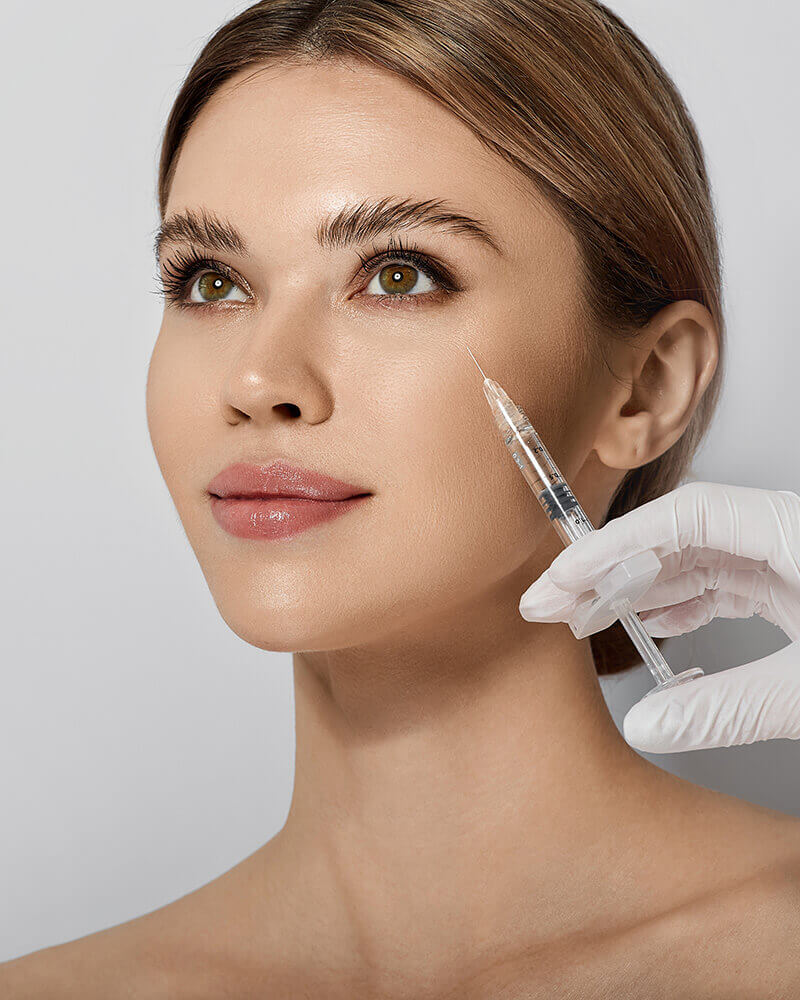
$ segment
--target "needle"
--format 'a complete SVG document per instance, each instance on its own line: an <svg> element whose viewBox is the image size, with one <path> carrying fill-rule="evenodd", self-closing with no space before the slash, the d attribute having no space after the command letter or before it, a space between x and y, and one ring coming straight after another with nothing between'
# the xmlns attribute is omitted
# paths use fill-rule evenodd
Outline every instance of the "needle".
<svg viewBox="0 0 800 1000"><path fill-rule="evenodd" d="M466 348L485 380L486 378L485 374L475 358L471 350L467 346Z"/></svg>

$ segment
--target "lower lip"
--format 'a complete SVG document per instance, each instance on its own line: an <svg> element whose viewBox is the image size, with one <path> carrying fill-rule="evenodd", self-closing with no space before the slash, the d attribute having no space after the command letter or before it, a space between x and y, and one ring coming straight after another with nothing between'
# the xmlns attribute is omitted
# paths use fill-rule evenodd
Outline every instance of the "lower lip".
<svg viewBox="0 0 800 1000"><path fill-rule="evenodd" d="M316 525L335 518L354 508L370 494L366 494L339 501L322 501L283 497L272 497L267 499L243 498L228 499L211 496L211 509L218 524L230 534L247 539L280 539L290 537Z"/></svg>

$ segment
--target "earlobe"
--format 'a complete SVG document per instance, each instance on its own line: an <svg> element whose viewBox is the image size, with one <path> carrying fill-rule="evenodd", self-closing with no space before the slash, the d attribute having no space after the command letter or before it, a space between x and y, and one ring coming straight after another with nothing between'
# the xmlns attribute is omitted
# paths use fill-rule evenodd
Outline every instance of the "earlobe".
<svg viewBox="0 0 800 1000"><path fill-rule="evenodd" d="M681 300L662 308L618 356L627 374L614 394L611 407L597 434L595 449L601 461L612 468L625 470L642 466L653 460L670 448L684 432L717 367L719 352L718 328L708 308L693 300Z"/></svg>

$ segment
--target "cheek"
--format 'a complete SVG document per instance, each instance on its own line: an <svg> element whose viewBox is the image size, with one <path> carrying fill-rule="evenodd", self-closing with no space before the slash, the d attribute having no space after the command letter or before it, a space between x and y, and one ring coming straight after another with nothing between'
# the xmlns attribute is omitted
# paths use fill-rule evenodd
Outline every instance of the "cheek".
<svg viewBox="0 0 800 1000"><path fill-rule="evenodd" d="M181 491L191 488L193 472L192 459L196 459L198 423L208 406L209 372L193 365L191 352L180 344L179 338L169 335L162 329L156 341L148 369L146 388L146 409L149 434L157 460L168 489L176 502Z"/></svg>
<svg viewBox="0 0 800 1000"><path fill-rule="evenodd" d="M385 496L398 526L397 542L404 547L395 565L416 577L421 607L445 596L451 601L464 600L514 576L524 567L535 577L561 549L561 543L507 449L484 396L481 377L465 350L456 349L457 357L442 359L437 380L423 374L405 383L402 391L383 412L391 415L391 425L385 428L385 440L393 442L393 489ZM567 476L583 462L584 436L575 414L576 401L584 398L581 342L572 347L566 332L559 330L560 337L538 338L519 332L505 344L494 341L482 345L476 335L476 353L487 369L525 411Z"/></svg>
<svg viewBox="0 0 800 1000"><path fill-rule="evenodd" d="M392 530L387 534L397 551L383 554L392 566L394 585L403 589L423 613L435 603L465 601L510 575L529 559L549 530L538 503L516 467L497 430L484 397L480 379L470 382L469 376L453 379L451 385L409 392L391 408L393 426L386 428L385 440L392 441L392 486L382 497Z"/></svg>
<svg viewBox="0 0 800 1000"><path fill-rule="evenodd" d="M181 433L176 424L182 411L180 387L175 384L178 371L171 358L167 339L162 331L157 338L149 364L146 388L146 407L148 428L152 445L162 474L168 487L172 493L175 468L175 458Z"/></svg>

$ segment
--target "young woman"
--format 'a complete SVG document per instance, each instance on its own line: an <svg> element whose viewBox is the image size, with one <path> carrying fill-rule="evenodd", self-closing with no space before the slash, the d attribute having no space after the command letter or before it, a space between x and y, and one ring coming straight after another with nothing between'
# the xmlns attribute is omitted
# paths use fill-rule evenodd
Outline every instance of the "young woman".
<svg viewBox="0 0 800 1000"><path fill-rule="evenodd" d="M7 997L263 998L786 997L800 991L799 820L687 783L652 765L628 746L607 711L597 677L634 664L634 650L616 628L579 643L564 624L525 622L517 609L520 595L561 550L558 540L498 438L467 346L530 416L596 525L677 487L712 414L720 383L723 333L717 236L701 147L688 112L663 68L619 18L593 0L406 0L271 0L254 5L223 26L205 46L176 99L165 131L159 178L159 264L166 305L146 384L149 429L161 470L220 613L233 632L260 649L293 652L297 741L294 790L287 821L277 836L224 875L164 908L99 933L10 962L0 970Z"/></svg>

